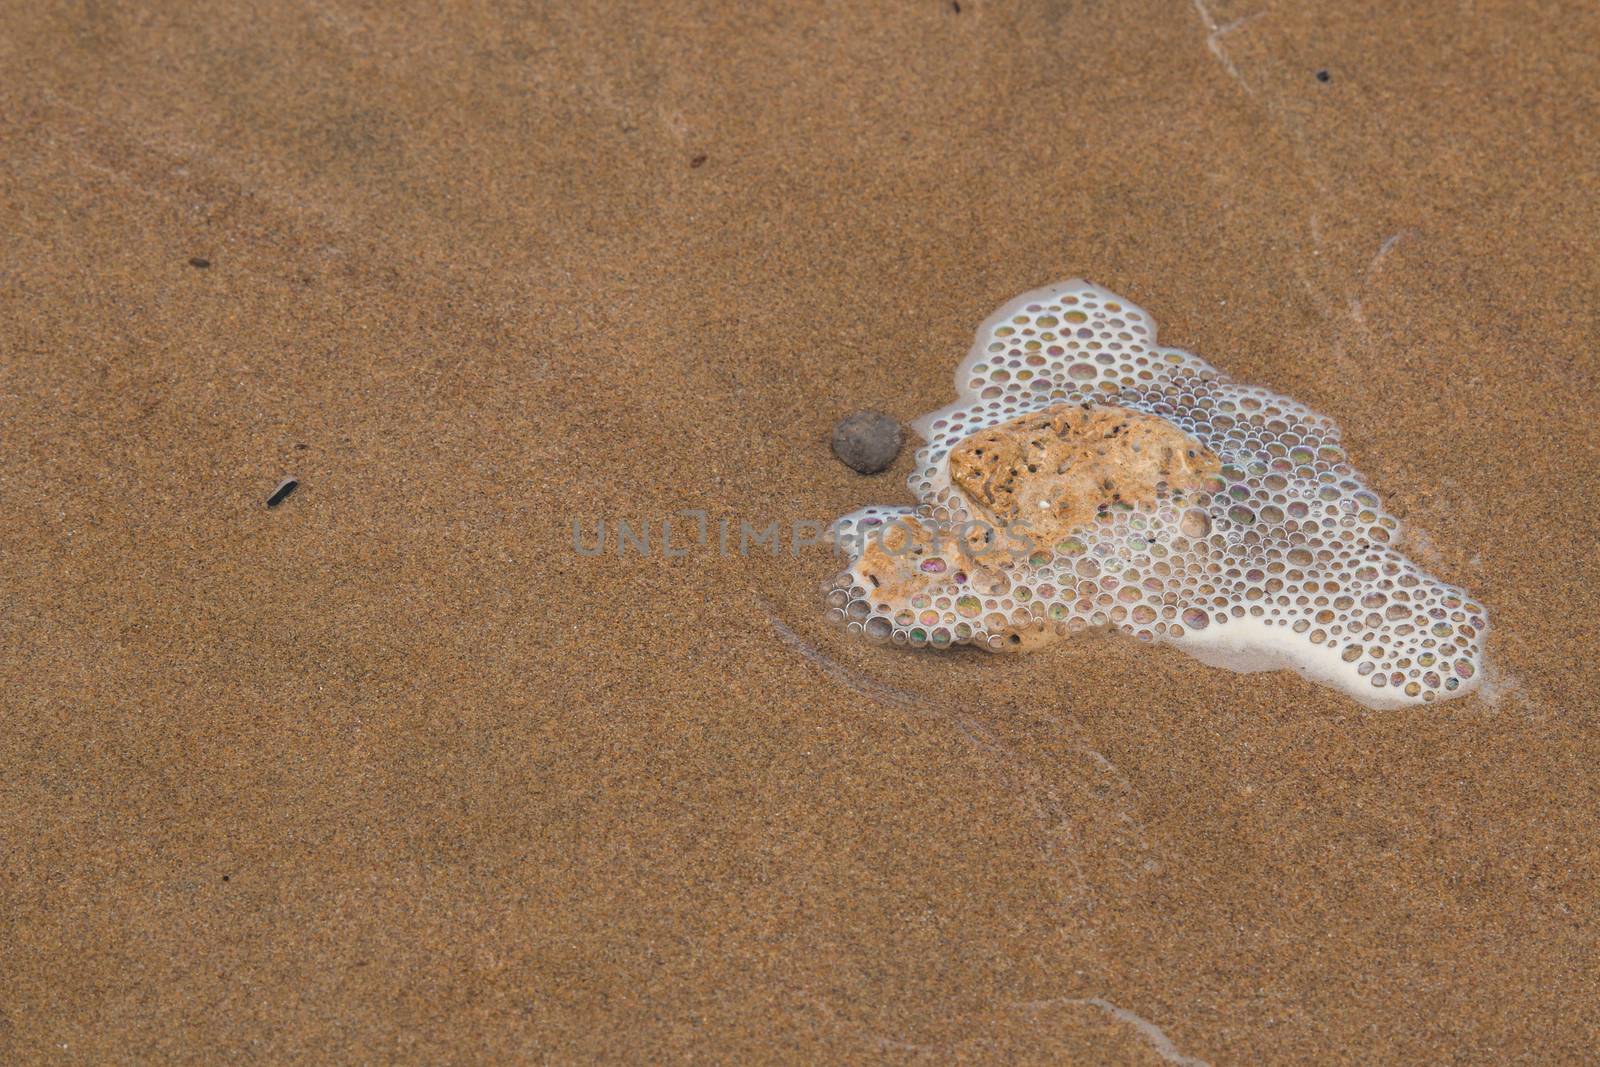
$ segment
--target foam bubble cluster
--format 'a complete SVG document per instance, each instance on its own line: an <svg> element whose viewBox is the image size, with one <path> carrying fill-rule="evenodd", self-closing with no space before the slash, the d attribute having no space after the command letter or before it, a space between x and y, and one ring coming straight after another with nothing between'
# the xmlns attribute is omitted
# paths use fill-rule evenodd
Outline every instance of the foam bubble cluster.
<svg viewBox="0 0 1600 1067"><path fill-rule="evenodd" d="M968 643L996 651L1027 649L1097 627L1174 645L1207 663L1242 671L1289 668L1378 708L1458 696L1476 686L1481 675L1487 612L1462 591L1432 578L1394 548L1400 527L1350 464L1334 422L1279 394L1233 382L1198 356L1157 345L1155 325L1146 313L1104 289L1077 280L1023 294L987 320L956 376L958 401L912 424L926 440L908 483L918 502L914 508L868 507L839 519L832 530L853 561L828 587L829 616L874 641L939 648Z"/></svg>

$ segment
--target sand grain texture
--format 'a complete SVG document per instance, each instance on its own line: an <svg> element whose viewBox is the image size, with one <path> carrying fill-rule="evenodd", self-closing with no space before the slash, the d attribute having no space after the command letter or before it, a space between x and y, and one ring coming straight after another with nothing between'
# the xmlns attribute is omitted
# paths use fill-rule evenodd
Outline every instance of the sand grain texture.
<svg viewBox="0 0 1600 1067"><path fill-rule="evenodd" d="M1052 3L405 5L8 4L0 16L0 1062L409 1062L1578 1062L1596 1055L1600 804L1598 313L1600 14L1592 4ZM596 557L569 552L571 520L659 520L685 507L762 526L900 501L911 448L877 480L849 472L828 451L833 422L861 406L908 418L943 405L976 324L1018 292L1079 275L1147 307L1168 342L1337 418L1353 460L1411 529L1414 558L1489 605L1499 698L1372 714L1290 675L1230 676L1167 650L1092 639L1025 658L916 654L871 647L823 625L819 586L838 566L828 553ZM288 476L301 485L274 510L263 501Z"/></svg>

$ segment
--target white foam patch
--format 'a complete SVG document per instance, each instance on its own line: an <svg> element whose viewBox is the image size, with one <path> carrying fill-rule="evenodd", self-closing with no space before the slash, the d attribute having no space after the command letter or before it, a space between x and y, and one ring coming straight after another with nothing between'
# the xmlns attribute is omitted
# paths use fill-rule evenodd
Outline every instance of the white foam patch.
<svg viewBox="0 0 1600 1067"><path fill-rule="evenodd" d="M1008 630L1041 623L1065 635L1108 625L1139 639L1173 644L1209 664L1240 671L1291 669L1373 707L1393 707L1461 695L1481 680L1487 613L1461 590L1433 579L1394 548L1401 528L1350 464L1334 422L1279 394L1234 382L1188 351L1157 346L1155 324L1145 312L1104 289L1076 280L1023 294L987 319L956 375L957 401L911 424L926 440L908 482L916 507L863 507L833 527L841 542L906 515L945 530L977 514L950 481L947 458L954 445L981 429L1060 403L1098 402L1163 417L1222 457L1222 471L1201 491L1163 493L1152 505L1119 505L1100 520L1003 568L1009 588L977 590L968 583L954 538L944 556L921 562L937 581L906 603L881 603L849 569L835 579L828 595L830 616L872 639L935 648L964 643L997 645Z"/></svg>

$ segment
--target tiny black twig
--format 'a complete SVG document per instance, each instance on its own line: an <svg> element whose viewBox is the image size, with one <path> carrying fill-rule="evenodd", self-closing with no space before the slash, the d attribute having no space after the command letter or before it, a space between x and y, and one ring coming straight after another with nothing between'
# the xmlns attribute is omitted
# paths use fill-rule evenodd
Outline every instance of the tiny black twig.
<svg viewBox="0 0 1600 1067"><path fill-rule="evenodd" d="M283 481L266 501L266 507L271 508L276 507L296 489L299 483L296 479L291 478Z"/></svg>

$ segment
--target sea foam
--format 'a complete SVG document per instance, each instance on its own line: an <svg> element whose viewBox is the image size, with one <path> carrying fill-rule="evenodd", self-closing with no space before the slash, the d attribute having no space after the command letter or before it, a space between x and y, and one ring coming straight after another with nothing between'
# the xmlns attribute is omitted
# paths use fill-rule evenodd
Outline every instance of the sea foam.
<svg viewBox="0 0 1600 1067"><path fill-rule="evenodd" d="M1461 695L1479 684L1487 613L1461 590L1437 581L1395 549L1400 527L1350 463L1333 422L1279 393L1234 382L1192 353L1157 345L1155 324L1144 311L1102 288L1076 280L1025 293L987 319L956 375L957 401L912 423L926 441L909 481L915 507L866 507L835 522L832 532L852 561L827 587L828 615L873 641L938 648L970 643L993 651L1026 650L1105 626L1143 640L1168 643L1211 665L1238 671L1290 669L1372 707L1395 707Z"/></svg>

